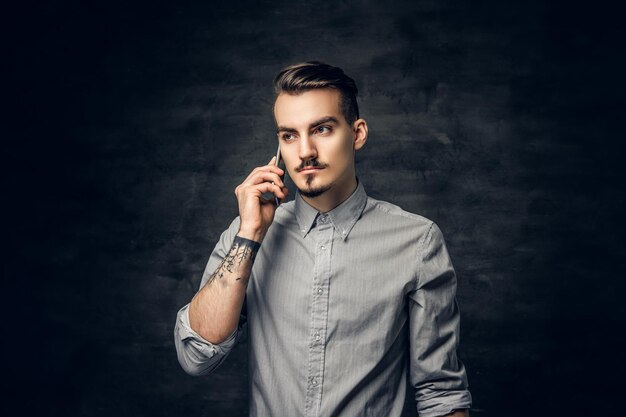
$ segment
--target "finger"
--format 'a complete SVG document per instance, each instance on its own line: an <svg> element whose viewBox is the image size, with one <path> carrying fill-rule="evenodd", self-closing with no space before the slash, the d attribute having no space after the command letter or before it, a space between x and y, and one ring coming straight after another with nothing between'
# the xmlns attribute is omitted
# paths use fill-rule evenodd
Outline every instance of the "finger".
<svg viewBox="0 0 626 417"><path fill-rule="evenodd" d="M277 197L282 200L286 198L286 194L283 190L284 187L282 188L276 185L266 182L252 186L250 189L255 191L256 194L261 195L264 193L273 193Z"/></svg>
<svg viewBox="0 0 626 417"><path fill-rule="evenodd" d="M278 195L274 193L274 198L267 199L263 199L275 204L276 202L276 198L278 199L280 203L284 202L285 201L288 194L288 189L285 187L283 187L281 188L283 193L282 196Z"/></svg>
<svg viewBox="0 0 626 417"><path fill-rule="evenodd" d="M259 171L265 171L274 172L278 174L279 175L283 175L284 171L284 170L279 167L275 165L272 164L275 162L271 162L273 163L264 166L258 167L254 170ZM275 159L274 157L273 160Z"/></svg>
<svg viewBox="0 0 626 417"><path fill-rule="evenodd" d="M256 174L250 178L250 180L246 185L252 185L259 184L263 182L268 182L273 183L282 187L284 184L282 178L276 173L260 171Z"/></svg>
<svg viewBox="0 0 626 417"><path fill-rule="evenodd" d="M243 184L235 188L235 194L239 201L244 201L250 198L258 198L260 194L271 192L272 194L276 190L282 190L287 188L282 184L275 184L271 182L266 181L262 181L255 184ZM285 194L287 193L283 192L275 195L282 199Z"/></svg>
<svg viewBox="0 0 626 417"><path fill-rule="evenodd" d="M267 164L263 166L256 167L253 171L262 170L268 171L266 170L273 170L271 169L276 168L281 169L276 166L276 156L273 156Z"/></svg>
<svg viewBox="0 0 626 417"><path fill-rule="evenodd" d="M247 178L242 185L245 186L249 186L259 184L263 182L268 182L273 183L282 187L285 186L281 178L278 174L271 172L263 171L259 171Z"/></svg>
<svg viewBox="0 0 626 417"><path fill-rule="evenodd" d="M265 198L261 196L260 200L261 200L263 204L270 204L276 206L276 199L277 197L280 203L286 202L285 201L288 194L288 189L285 187L282 188L284 194L282 196L276 195L270 198Z"/></svg>
<svg viewBox="0 0 626 417"><path fill-rule="evenodd" d="M251 171L251 173L246 178L243 182L243 183L248 182L255 175L260 172L272 172L280 176L284 176L284 170L274 165L267 165L265 166L257 167Z"/></svg>

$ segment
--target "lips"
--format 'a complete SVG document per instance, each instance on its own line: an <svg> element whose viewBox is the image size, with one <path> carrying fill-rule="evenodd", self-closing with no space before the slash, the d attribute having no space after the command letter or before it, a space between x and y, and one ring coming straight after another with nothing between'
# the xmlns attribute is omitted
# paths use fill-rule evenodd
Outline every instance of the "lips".
<svg viewBox="0 0 626 417"><path fill-rule="evenodd" d="M301 169L298 171L301 173L307 173L323 169L323 167L305 167Z"/></svg>

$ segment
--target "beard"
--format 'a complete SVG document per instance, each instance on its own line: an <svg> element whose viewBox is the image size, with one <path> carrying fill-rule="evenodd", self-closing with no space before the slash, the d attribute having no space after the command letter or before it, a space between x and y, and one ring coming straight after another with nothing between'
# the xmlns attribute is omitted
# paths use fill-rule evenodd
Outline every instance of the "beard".
<svg viewBox="0 0 626 417"><path fill-rule="evenodd" d="M327 191L332 187L329 185L316 187L312 187L311 184L313 180L313 175L308 175L306 181L307 189L302 189L298 188L301 195L310 198L314 198L319 196Z"/></svg>
<svg viewBox="0 0 626 417"><path fill-rule="evenodd" d="M314 198L319 196L326 192L330 187L326 186L328 187L309 188L305 190L301 189L299 189L300 194L303 196L310 198Z"/></svg>

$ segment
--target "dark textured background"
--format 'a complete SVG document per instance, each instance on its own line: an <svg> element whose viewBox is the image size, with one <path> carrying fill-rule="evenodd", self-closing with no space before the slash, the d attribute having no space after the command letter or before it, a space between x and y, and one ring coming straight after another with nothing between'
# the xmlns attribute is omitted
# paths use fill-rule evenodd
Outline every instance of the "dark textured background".
<svg viewBox="0 0 626 417"><path fill-rule="evenodd" d="M172 335L175 313L196 291L209 251L237 211L232 190L251 168L267 161L274 153L271 80L280 67L302 60L319 59L343 67L360 85L361 110L371 129L368 145L358 156L358 172L369 193L435 220L444 231L459 277L458 297L463 316L460 355L467 365L474 402L473 416L615 415L624 386L624 238L620 231L624 207L623 121L626 108L623 15L599 2L405 1L308 2L292 1L178 3L46 2L5 13L7 85L10 129L5 140L4 172L5 243L3 320L7 398L27 392L20 415L104 416L244 416L247 405L245 344L210 378L193 378L183 373L176 361ZM406 415L414 415L410 400Z"/></svg>

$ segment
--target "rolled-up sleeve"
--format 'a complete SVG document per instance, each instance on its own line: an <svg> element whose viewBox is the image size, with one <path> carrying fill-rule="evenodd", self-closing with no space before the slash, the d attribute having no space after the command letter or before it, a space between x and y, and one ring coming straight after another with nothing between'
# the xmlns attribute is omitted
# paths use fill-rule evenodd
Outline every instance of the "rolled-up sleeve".
<svg viewBox="0 0 626 417"><path fill-rule="evenodd" d="M188 311L188 304L178 312L175 329L175 343L178 359L182 367L188 374L196 376L208 374L218 367L226 358L236 343L240 332L241 326L222 343L215 345L205 340L192 329L189 324Z"/></svg>
<svg viewBox="0 0 626 417"><path fill-rule="evenodd" d="M456 300L456 276L440 229L433 223L419 244L416 289L410 296L409 308L410 320L410 379L415 391L418 412L421 417L430 417L443 416L459 409L470 408L472 399L469 391L465 369L456 352L459 340L460 315Z"/></svg>
<svg viewBox="0 0 626 417"><path fill-rule="evenodd" d="M203 338L192 329L189 323L189 303L177 313L174 335L175 344L178 360L181 366L188 374L196 376L208 374L217 368L226 358L238 340L243 326L246 321L246 317L242 315L237 329L223 342L219 344L213 344ZM223 232L208 261L199 288L203 287L213 273L220 264L230 248L239 227L239 219L237 217L227 230Z"/></svg>

